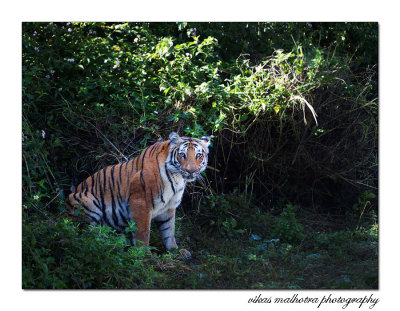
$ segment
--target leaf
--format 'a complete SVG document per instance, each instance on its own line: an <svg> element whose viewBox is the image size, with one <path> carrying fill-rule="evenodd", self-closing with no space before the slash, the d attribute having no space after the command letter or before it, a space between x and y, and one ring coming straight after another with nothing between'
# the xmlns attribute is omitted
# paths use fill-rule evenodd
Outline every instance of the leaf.
<svg viewBox="0 0 400 311"><path fill-rule="evenodd" d="M61 140L57 137L55 140L54 145L58 147L58 146L62 146Z"/></svg>
<svg viewBox="0 0 400 311"><path fill-rule="evenodd" d="M266 107L265 101L264 103L263 101L261 102L262 110L265 111Z"/></svg>
<svg viewBox="0 0 400 311"><path fill-rule="evenodd" d="M261 238L261 237L255 234L251 234L251 238L256 241L260 240Z"/></svg>
<svg viewBox="0 0 400 311"><path fill-rule="evenodd" d="M178 30L180 31L187 27L187 22L177 22L178 26Z"/></svg>

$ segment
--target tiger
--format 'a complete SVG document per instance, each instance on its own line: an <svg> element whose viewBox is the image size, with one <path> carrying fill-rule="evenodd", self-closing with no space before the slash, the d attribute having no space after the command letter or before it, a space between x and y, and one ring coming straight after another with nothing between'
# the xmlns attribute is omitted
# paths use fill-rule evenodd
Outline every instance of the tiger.
<svg viewBox="0 0 400 311"><path fill-rule="evenodd" d="M134 246L140 245L149 246L151 223L152 219L157 226L161 235L163 244L167 250L178 249L175 237L175 213L181 202L186 184L202 178L201 173L207 168L210 140L210 135L199 138L180 136L175 132L171 132L167 141L159 141L143 150L139 156L126 162L108 166L90 176L73 189L66 201L66 209L73 216L77 208L82 209L89 224L95 225L99 224L111 227L121 234L133 221L137 228L130 237L131 241ZM185 249L180 249L179 253L186 259L191 259L191 253Z"/></svg>

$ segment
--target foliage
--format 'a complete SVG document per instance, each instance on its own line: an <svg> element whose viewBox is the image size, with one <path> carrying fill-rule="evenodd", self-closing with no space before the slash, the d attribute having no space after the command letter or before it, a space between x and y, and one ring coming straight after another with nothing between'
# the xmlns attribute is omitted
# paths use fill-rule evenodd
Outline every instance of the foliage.
<svg viewBox="0 0 400 311"><path fill-rule="evenodd" d="M219 286L226 288L242 285L254 288L313 288L319 277L315 274L308 278L299 272L317 262L322 266L344 265L336 256L361 260L364 246L368 249L369 262L374 268L376 257L370 250L376 239L369 236L377 231L378 126L377 23L23 23L22 43L22 106L23 288L120 288L183 287L204 288ZM103 227L91 227L63 220L64 198L70 187L104 166L134 157L145 147L161 138L167 138L170 131L198 137L205 134L214 135L206 179L207 187L196 185L189 187L190 196L184 198L177 235L197 252L199 262L192 268L172 254L156 249L156 264L139 250L126 247L124 238ZM314 287L351 288L376 286L376 269L371 267L369 281L350 277L351 271L338 277L327 272L335 281L318 281ZM335 248L331 250L311 225L316 220L304 215L308 212L317 215L327 214L344 220L334 233L327 221L320 229ZM268 282L251 277L257 266L270 278ZM362 237L356 242L342 240L350 231ZM158 248L162 244L152 237Z"/></svg>
<svg viewBox="0 0 400 311"><path fill-rule="evenodd" d="M303 226L296 220L295 215L294 208L292 205L288 204L285 209L281 212L280 216L275 218L272 224L272 234L277 237L286 242L291 243L298 242L302 240L303 236Z"/></svg>
<svg viewBox="0 0 400 311"><path fill-rule="evenodd" d="M162 288L242 288L275 289L279 288L304 289L318 289L325 288L338 289L361 288L378 288L377 268L378 270L377 254L378 248L376 226L370 226L368 230L363 229L358 231L336 229L332 232L325 231L321 232L296 219L297 224L307 228L304 232L301 240L297 239L294 243L289 243L277 238L272 238L271 231L268 227L251 234L231 231L231 235L227 237L224 226L210 235L202 226L192 224L183 230L190 233L191 238L190 243L196 257L193 261L186 264L174 261L162 271L165 278ZM333 221L329 219L321 220L325 227ZM278 217L278 223L284 223L286 216ZM237 215L239 220L246 216L244 214ZM268 214L271 220L276 218ZM303 217L302 212L297 212Z"/></svg>
<svg viewBox="0 0 400 311"><path fill-rule="evenodd" d="M270 35L273 30L282 35L297 34L298 41L272 37L264 42L282 42L278 50L276 45L258 49L265 55L257 62L243 55L228 63L218 54L224 44L214 38L196 35L204 26L211 35L217 31L212 27L228 27L222 24L205 24L187 36L172 36L171 24L164 24L167 36L156 36L162 24L120 24L86 23L64 24L25 23L23 35L23 115L33 130L46 133L46 151L53 158L52 169L55 173L62 172L56 181L63 187L75 183L105 165L133 156L150 143L174 130L187 135L199 136L206 133L215 135L214 165L224 173L214 177L215 189L226 190L244 186L240 181L251 176L257 179L255 190L259 195L266 192L281 198L283 189L288 200L309 204L309 188L302 185L313 184L313 201L323 205L337 197L326 193L325 184L342 192L344 199L355 202L357 190L347 191L349 183L355 188L364 185L375 187L377 178L377 126L376 81L373 51L367 65L363 56L348 58L346 52L351 49L361 53L352 46L369 34L375 41L374 24L359 24L355 27L338 23L339 28L321 27L319 31L312 30L305 24L260 24L254 29L252 25L228 24L233 29L225 35L239 33L238 28L263 30L263 36ZM315 42L316 35L335 38L319 47ZM360 33L354 43L341 39L347 33ZM233 171L228 169L233 165L243 169ZM177 25L181 32L190 26ZM311 32L311 39L300 42ZM357 69L354 73L354 62L359 62ZM302 176L300 181L292 176Z"/></svg>
<svg viewBox="0 0 400 311"><path fill-rule="evenodd" d="M82 229L78 227L69 220L64 218L33 221L27 217L30 213L29 208L23 215L23 239L22 243L23 255L23 288L126 288L151 287L153 280L157 275L150 264L145 263L149 256L144 248L129 247L124 236L114 233L111 228L102 226L92 226Z"/></svg>

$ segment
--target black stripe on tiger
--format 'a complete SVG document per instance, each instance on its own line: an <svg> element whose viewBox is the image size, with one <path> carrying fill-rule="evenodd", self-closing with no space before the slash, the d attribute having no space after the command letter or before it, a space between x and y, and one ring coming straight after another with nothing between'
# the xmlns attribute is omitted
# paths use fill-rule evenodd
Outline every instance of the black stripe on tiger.
<svg viewBox="0 0 400 311"><path fill-rule="evenodd" d="M117 196L118 204L121 205L122 205L123 201L122 196L120 190L120 185L118 181L117 182Z"/></svg>
<svg viewBox="0 0 400 311"><path fill-rule="evenodd" d="M95 182L94 178L94 174L92 175L91 176L91 193L95 195L96 193L94 191L94 186Z"/></svg>
<svg viewBox="0 0 400 311"><path fill-rule="evenodd" d="M124 227L128 226L128 222L126 216L122 207L122 206L118 205L120 206L117 206L116 211L116 213L119 221L120 219L122 223L123 228Z"/></svg>
<svg viewBox="0 0 400 311"><path fill-rule="evenodd" d="M132 175L134 168L135 170L135 159L128 160L131 162L131 173ZM128 176L128 180L129 178L130 173Z"/></svg>
<svg viewBox="0 0 400 311"><path fill-rule="evenodd" d="M132 222L130 208L129 204L125 204L125 209L126 209L125 213L127 218L127 222L129 225L129 222Z"/></svg>
<svg viewBox="0 0 400 311"><path fill-rule="evenodd" d="M99 171L97 174L97 176L95 181L96 187L95 185L96 196L98 192L99 193L101 197L100 189L101 188L100 184L101 186L101 175Z"/></svg>
<svg viewBox="0 0 400 311"><path fill-rule="evenodd" d="M174 186L168 170L167 168L166 171L166 172L168 180L175 195L175 192L176 194L175 188Z"/></svg>
<svg viewBox="0 0 400 311"><path fill-rule="evenodd" d="M144 162L146 154L150 147L147 147L144 151L142 157L142 170L144 166Z"/></svg>
<svg viewBox="0 0 400 311"><path fill-rule="evenodd" d="M152 188L150 188L150 194L152 203L152 207L154 210L154 198Z"/></svg>
<svg viewBox="0 0 400 311"><path fill-rule="evenodd" d="M168 226L162 229L159 229L160 232L163 232L171 228L169 227L171 226Z"/></svg>
<svg viewBox="0 0 400 311"><path fill-rule="evenodd" d="M162 203L166 203L165 202L163 195L163 188L160 182L160 198Z"/></svg>
<svg viewBox="0 0 400 311"><path fill-rule="evenodd" d="M104 169L103 170L103 190L105 194L106 192L106 191L107 183L106 185L107 179L106 174L107 168L106 168Z"/></svg>
<svg viewBox="0 0 400 311"><path fill-rule="evenodd" d="M143 177L143 170L141 170L140 173L140 179L142 187L144 194L145 199L146 197L146 192L145 181Z"/></svg>
<svg viewBox="0 0 400 311"><path fill-rule="evenodd" d="M85 189L84 194L86 197L89 189L89 188L88 184L85 182L85 187L86 185Z"/></svg>
<svg viewBox="0 0 400 311"><path fill-rule="evenodd" d="M136 157L134 161L136 162L136 171L140 170L139 169L138 165L139 163L139 157L140 156Z"/></svg>
<svg viewBox="0 0 400 311"><path fill-rule="evenodd" d="M163 195L164 183L162 178L160 178L160 196L162 203L165 203ZM159 154L156 155L156 159L158 170L159 176L162 176L160 167L158 158Z"/></svg>
<svg viewBox="0 0 400 311"><path fill-rule="evenodd" d="M98 216L100 220L101 216L101 215L90 209L79 199L77 197L75 192L73 195L73 196L75 200L79 203L81 207L83 207L86 212L85 213L85 214L93 217L94 218L91 214L94 214ZM68 202L70 206L72 205ZM98 219L94 219L97 221L98 221Z"/></svg>
<svg viewBox="0 0 400 311"><path fill-rule="evenodd" d="M121 175L122 165L124 164L120 164L119 171L119 181L122 182L122 173Z"/></svg>
<svg viewBox="0 0 400 311"><path fill-rule="evenodd" d="M165 220L161 220L160 222L160 220L156 220L155 222L159 229L162 225L163 225L168 222L172 219L172 216L170 217L169 218Z"/></svg>
<svg viewBox="0 0 400 311"><path fill-rule="evenodd" d="M90 209L85 205L82 205L84 209L86 214L92 216L94 219L95 217L94 218L93 214L97 216L98 216L98 220L96 217L96 221L99 221L102 216L94 211Z"/></svg>
<svg viewBox="0 0 400 311"><path fill-rule="evenodd" d="M101 205L97 198L94 198L93 202L94 206L100 210L101 212L102 208L101 210Z"/></svg>
<svg viewBox="0 0 400 311"><path fill-rule="evenodd" d="M128 171L128 167L129 161L127 161L123 164L125 164L125 175L126 173L129 177Z"/></svg>
<svg viewBox="0 0 400 311"><path fill-rule="evenodd" d="M111 201L112 217L115 224L119 225L118 216L117 218L116 211L116 206L114 198L114 193L111 186L111 181L109 181L109 185L111 190L110 191L111 197Z"/></svg>
<svg viewBox="0 0 400 311"><path fill-rule="evenodd" d="M114 171L115 165L113 165L111 169L110 174L112 182L112 186L113 184L112 188L115 188L115 186ZM110 187L111 189L111 184Z"/></svg>
<svg viewBox="0 0 400 311"><path fill-rule="evenodd" d="M176 158L176 156L178 151L176 148L172 153L170 163L172 165L176 168L179 169L180 167L180 165Z"/></svg>
<svg viewBox="0 0 400 311"><path fill-rule="evenodd" d="M77 197L76 193L73 193L73 196L76 201L80 204L82 204L81 200L77 198Z"/></svg>
<svg viewBox="0 0 400 311"><path fill-rule="evenodd" d="M154 152L158 151L159 147L159 143L158 142L154 145L153 145L152 149L150 151L149 156L151 157L154 153Z"/></svg>
<svg viewBox="0 0 400 311"><path fill-rule="evenodd" d="M101 208L103 215L103 217L105 225L112 227L110 224L109 220L107 218L106 207L104 199L104 195L103 191L101 187L102 182L101 179L101 175L99 172L99 180L98 182L99 186L100 198L101 204Z"/></svg>

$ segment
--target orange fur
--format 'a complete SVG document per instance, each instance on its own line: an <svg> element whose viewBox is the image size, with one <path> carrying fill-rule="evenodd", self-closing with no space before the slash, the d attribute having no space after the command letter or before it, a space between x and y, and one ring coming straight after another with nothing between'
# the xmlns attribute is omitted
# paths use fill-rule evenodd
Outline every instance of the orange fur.
<svg viewBox="0 0 400 311"><path fill-rule="evenodd" d="M170 133L170 140L159 142L144 149L140 155L134 159L127 162L109 166L97 172L79 184L69 196L67 208L72 215L77 207L82 207L91 224L103 224L114 228L120 232L132 221L136 223L137 228L131 242L141 241L144 245L149 245L151 220L154 219L160 230L166 249L178 248L174 237L175 225L175 209L179 206L186 183L195 180L205 168L207 163L208 147L210 141L208 136L199 139L186 137L180 137L175 133ZM190 253L184 249L180 252L186 257L190 257Z"/></svg>

